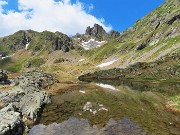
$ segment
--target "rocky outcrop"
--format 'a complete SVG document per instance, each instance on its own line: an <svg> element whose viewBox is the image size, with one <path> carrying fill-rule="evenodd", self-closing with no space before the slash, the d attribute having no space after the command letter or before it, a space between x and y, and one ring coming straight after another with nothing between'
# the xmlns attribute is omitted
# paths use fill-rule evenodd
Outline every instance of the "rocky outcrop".
<svg viewBox="0 0 180 135"><path fill-rule="evenodd" d="M85 34L86 35L87 35L97 38L99 40L103 40L103 39L106 34L106 32L103 28L103 27L97 24L94 24L94 27L91 28L90 26L88 27L87 28Z"/></svg>
<svg viewBox="0 0 180 135"><path fill-rule="evenodd" d="M9 106L3 108L3 109L0 110L0 135L22 135L23 133L24 125L21 120L20 117L20 113L18 112L16 112L14 108L16 108L11 104L7 105Z"/></svg>
<svg viewBox="0 0 180 135"><path fill-rule="evenodd" d="M13 132L15 127L16 132L20 126L19 125L20 121L21 121L26 124L30 121L32 121L32 123L37 121L39 117L42 110L43 106L49 103L50 103L50 98L48 94L44 91L41 90L51 85L56 82L53 76L49 74L45 73L41 71L32 71L27 73L26 73L17 78L17 80L15 81L18 85L11 90L7 91L8 90L2 91L0 93L0 102L2 107L4 107L0 112L0 118L2 114L4 121L6 122L2 121L2 122L8 125L14 124L13 125ZM1 126L1 123L0 126L0 131L9 133L12 129L11 126L5 130L5 126ZM9 104L11 104L12 105L10 110L12 110L14 110L7 113L8 112L6 111L10 109L6 109ZM13 135L15 135L20 131L13 133ZM13 118L14 119L10 119L8 118ZM23 128L20 129L23 131ZM8 115L12 115L8 117Z"/></svg>
<svg viewBox="0 0 180 135"><path fill-rule="evenodd" d="M54 78L54 76L53 75L46 73L42 72L44 71L33 70L33 71L28 72L20 76L16 79L16 81L19 85L20 86L24 87L25 86L31 86L29 85L37 86L35 87L42 89L40 88L45 88L55 83L56 82L58 81Z"/></svg>
<svg viewBox="0 0 180 135"><path fill-rule="evenodd" d="M72 41L67 35L63 35L60 37L56 37L56 38L53 42L53 49L56 50L62 50L63 52L67 52L72 49L74 48L72 42Z"/></svg>
<svg viewBox="0 0 180 135"><path fill-rule="evenodd" d="M109 38L113 39L119 37L120 35L121 34L117 31L113 30L109 33Z"/></svg>
<svg viewBox="0 0 180 135"><path fill-rule="evenodd" d="M24 119L28 119L29 118L34 121L35 121L38 119L39 113L40 112L42 108L41 107L46 104L50 103L50 99L47 93L43 91L42 91L36 87L32 85L28 85L24 86L18 86L13 89L9 91L4 91L0 92L0 102L2 102L3 106L7 106L9 104L13 104L18 110L23 115Z"/></svg>
<svg viewBox="0 0 180 135"><path fill-rule="evenodd" d="M168 25L172 25L175 21L179 21L180 19L180 14L179 14L175 16L174 16L169 20L167 22Z"/></svg>
<svg viewBox="0 0 180 135"><path fill-rule="evenodd" d="M141 127L125 118L124 118L117 122L112 119L110 119L108 123L104 128L99 130L96 126L91 127L87 120L79 120L76 118L70 118L70 119L62 123L58 124L55 123L47 126L42 125L38 125L32 128L29 133L28 135L138 135L148 135L148 133L144 132L142 128Z"/></svg>
<svg viewBox="0 0 180 135"><path fill-rule="evenodd" d="M0 69L0 83L5 83L6 82L8 78L7 73L5 70Z"/></svg>

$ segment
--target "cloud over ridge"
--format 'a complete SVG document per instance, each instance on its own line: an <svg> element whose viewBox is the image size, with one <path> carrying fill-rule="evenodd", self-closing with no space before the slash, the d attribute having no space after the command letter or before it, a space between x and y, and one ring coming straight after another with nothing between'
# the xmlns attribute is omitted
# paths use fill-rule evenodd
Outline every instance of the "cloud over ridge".
<svg viewBox="0 0 180 135"><path fill-rule="evenodd" d="M109 31L113 28L110 26L105 24L102 18L97 18L84 9L84 7L83 3L79 2L73 3L69 0L63 0L59 1L51 0L18 0L18 7L19 11L8 10L5 14L4 11L3 6L7 4L9 4L4 0L0 0L0 31L0 36L3 36L11 34L19 30L23 30L30 29L41 32L42 31L46 30L51 31L53 32L58 31L65 33L69 35L73 35L77 33L84 33L86 27L89 26L93 26L94 23L97 23L103 26L106 31ZM91 11L93 8L92 4L89 8Z"/></svg>

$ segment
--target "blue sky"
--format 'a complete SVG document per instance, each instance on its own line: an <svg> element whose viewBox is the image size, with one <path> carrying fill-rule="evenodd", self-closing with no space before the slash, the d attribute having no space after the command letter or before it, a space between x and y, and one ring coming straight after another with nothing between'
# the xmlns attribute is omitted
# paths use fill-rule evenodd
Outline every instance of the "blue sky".
<svg viewBox="0 0 180 135"><path fill-rule="evenodd" d="M130 27L134 24L136 20L141 18L165 2L165 0L81 0L82 2L88 4L86 5L92 4L94 5L94 9L91 13L94 15L99 18L103 17L107 23L111 24L113 28L113 29L117 30L121 32L122 31L129 27Z"/></svg>
<svg viewBox="0 0 180 135"><path fill-rule="evenodd" d="M60 31L69 35L72 35L76 33L83 33L87 26L93 26L94 23L98 23L104 27L107 32L113 29L122 32L127 28L133 26L137 19L141 18L162 4L166 0L79 0L77 3L77 0L16 0L0 0L0 12L1 10L0 17L0 32L1 30L0 36L11 34L16 31L22 29L32 29L38 31L42 31L46 30L53 31Z"/></svg>

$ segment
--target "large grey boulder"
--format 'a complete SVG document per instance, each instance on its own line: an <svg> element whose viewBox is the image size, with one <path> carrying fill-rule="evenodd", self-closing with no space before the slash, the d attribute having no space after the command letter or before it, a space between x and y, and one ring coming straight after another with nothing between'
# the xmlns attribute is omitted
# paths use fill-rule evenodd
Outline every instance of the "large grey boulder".
<svg viewBox="0 0 180 135"><path fill-rule="evenodd" d="M45 88L54 83L55 81L54 77L52 75L45 73L41 71L31 71L20 76L15 82L19 85L10 90L0 91L0 99L1 107L5 107L0 110L0 135L21 135L20 132L21 130L23 133L23 128L21 128L22 122L26 124L30 121L33 123L37 121L44 106L49 103L51 102L49 95L44 91L43 92L43 88ZM9 105L10 103L11 107Z"/></svg>
<svg viewBox="0 0 180 135"><path fill-rule="evenodd" d="M0 102L2 102L3 106L6 106L11 103L20 111L25 119L29 119L29 118L34 121L36 121L38 118L40 111L41 113L42 107L43 106L49 103L50 103L50 98L48 94L44 91L42 91L36 87L32 85L31 86L29 85L28 87L24 86L22 87L18 86L13 89L9 91L4 91L0 92Z"/></svg>
<svg viewBox="0 0 180 135"><path fill-rule="evenodd" d="M32 119L34 121L36 121L38 119L38 115L42 108L42 106L47 104L50 103L50 98L48 94L44 91L39 90L37 87L32 86L24 87L19 87L19 86L9 91L6 91L0 92L0 103L1 101L4 105L5 106L11 103L21 112L24 117Z"/></svg>
<svg viewBox="0 0 180 135"><path fill-rule="evenodd" d="M15 109L13 105L11 104L7 106L0 110L0 135L21 135L23 134L24 126L20 118L20 113L15 111Z"/></svg>

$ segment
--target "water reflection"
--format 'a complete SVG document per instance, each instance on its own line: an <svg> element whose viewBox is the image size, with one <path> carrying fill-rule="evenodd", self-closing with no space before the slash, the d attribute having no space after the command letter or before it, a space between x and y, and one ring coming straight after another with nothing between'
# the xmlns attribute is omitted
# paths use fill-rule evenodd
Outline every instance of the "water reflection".
<svg viewBox="0 0 180 135"><path fill-rule="evenodd" d="M96 83L96 85L106 89L114 90L115 91L120 91L113 86L108 84L106 84L100 83Z"/></svg>
<svg viewBox="0 0 180 135"><path fill-rule="evenodd" d="M48 125L55 122L60 123L67 120L73 116L79 118L87 119L91 125L95 125L101 128L105 126L111 118L118 120L124 118L124 117L137 124L147 131L153 134L160 134L167 135L171 133L175 135L179 133L180 125L180 113L172 113L167 111L164 104L165 98L166 96L170 96L180 94L179 84L169 83L163 83L135 82L125 81L127 82L118 81L112 80L114 81L106 81L91 83L80 83L73 87L80 88L74 91L58 94L52 97L52 104L51 104L45 108L41 119L41 123ZM83 109L88 102L88 111L84 111ZM106 89L117 89L120 91L113 92ZM99 111L97 111L101 108L106 108ZM91 113L95 111L96 109L96 113Z"/></svg>
<svg viewBox="0 0 180 135"><path fill-rule="evenodd" d="M145 82L128 81L112 80L103 80L99 81L96 81L94 82L101 83L114 86L127 86L133 90L144 92L142 91L150 91L159 92L169 96L173 96L179 94L180 94L180 82L172 83L166 83L168 82L161 83Z"/></svg>

